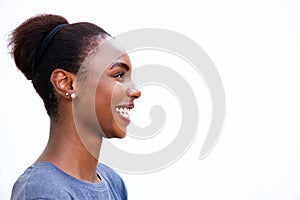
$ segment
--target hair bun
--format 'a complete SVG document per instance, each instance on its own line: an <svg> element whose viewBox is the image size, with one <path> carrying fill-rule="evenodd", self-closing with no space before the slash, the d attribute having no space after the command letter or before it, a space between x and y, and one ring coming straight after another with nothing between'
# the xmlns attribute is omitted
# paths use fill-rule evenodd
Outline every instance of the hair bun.
<svg viewBox="0 0 300 200"><path fill-rule="evenodd" d="M28 80L33 80L32 73L32 67L35 57L37 49L44 38L52 29L60 24L68 24L68 22L65 18L61 16L48 14L38 15L28 19L24 22L12 32L10 39L9 46L11 46L11 53L13 56L16 64L19 70L21 70Z"/></svg>

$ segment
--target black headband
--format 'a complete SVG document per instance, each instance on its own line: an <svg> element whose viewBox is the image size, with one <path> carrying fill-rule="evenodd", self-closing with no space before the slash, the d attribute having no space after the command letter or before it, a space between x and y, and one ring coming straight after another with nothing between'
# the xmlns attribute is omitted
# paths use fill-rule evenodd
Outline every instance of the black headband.
<svg viewBox="0 0 300 200"><path fill-rule="evenodd" d="M45 51L47 47L50 42L59 31L64 27L68 25L69 24L60 24L52 29L46 36L40 44L36 52L34 60L32 67L32 78L34 78L38 66L41 58L45 52Z"/></svg>

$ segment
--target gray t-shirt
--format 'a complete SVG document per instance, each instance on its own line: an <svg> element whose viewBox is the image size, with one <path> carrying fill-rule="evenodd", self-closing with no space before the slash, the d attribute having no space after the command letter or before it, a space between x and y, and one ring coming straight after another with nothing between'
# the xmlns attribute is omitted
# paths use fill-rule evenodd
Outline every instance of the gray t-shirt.
<svg viewBox="0 0 300 200"><path fill-rule="evenodd" d="M18 179L14 185L12 193L11 200L22 200L45 199L50 200L59 199L68 200L66 199L92 200L96 199L109 200L127 200L127 191L123 181L119 175L106 165L99 163L97 168L97 172L101 179L100 183L91 183L79 180L65 173L49 162L37 162L27 169Z"/></svg>

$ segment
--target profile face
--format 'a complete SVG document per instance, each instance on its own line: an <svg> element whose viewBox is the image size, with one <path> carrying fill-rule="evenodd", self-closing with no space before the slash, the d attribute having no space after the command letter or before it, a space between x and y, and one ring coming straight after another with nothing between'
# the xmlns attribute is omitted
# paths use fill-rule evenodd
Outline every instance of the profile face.
<svg viewBox="0 0 300 200"><path fill-rule="evenodd" d="M92 52L84 62L83 70L86 75L83 75L82 81L79 81L79 96L78 101L81 102L77 105L84 109L82 109L81 113L87 112L80 117L84 126L97 130L97 126L101 128L102 136L109 138L123 138L126 134L126 128L130 122L130 110L134 108L134 100L140 97L140 91L134 88L134 84L131 79L131 74L132 68L129 56L108 41L104 42L108 44L104 44L100 43L100 48L95 48L94 52ZM94 108L95 116L89 112L90 109L84 110L87 105L85 104L91 104L94 100ZM94 116L96 120L90 119Z"/></svg>
<svg viewBox="0 0 300 200"><path fill-rule="evenodd" d="M126 127L130 122L130 110L134 108L134 100L140 96L140 92L133 88L133 84L131 78L131 64L128 55L125 55L113 62L113 64L106 68L97 86L95 100L95 108L97 116L98 121L100 125L103 130L106 137L110 137L123 138L126 134Z"/></svg>

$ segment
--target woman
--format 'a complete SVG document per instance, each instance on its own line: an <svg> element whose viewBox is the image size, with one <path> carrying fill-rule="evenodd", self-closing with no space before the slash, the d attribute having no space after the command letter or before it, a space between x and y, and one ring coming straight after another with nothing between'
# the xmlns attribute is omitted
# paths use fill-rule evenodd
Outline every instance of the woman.
<svg viewBox="0 0 300 200"><path fill-rule="evenodd" d="M10 44L16 65L21 70L28 80L31 80L36 91L42 99L50 119L50 134L47 146L35 163L24 172L14 184L11 199L127 199L127 193L126 188L120 176L110 168L98 162L99 153L103 137L112 138L123 138L126 134L126 127L129 123L129 110L134 107L133 101L141 96L141 92L134 88L130 77L131 73L131 66L129 58L113 41L109 34L99 27L93 24L85 22L70 24L65 18L55 15L38 15L27 20L13 31L10 40Z"/></svg>

